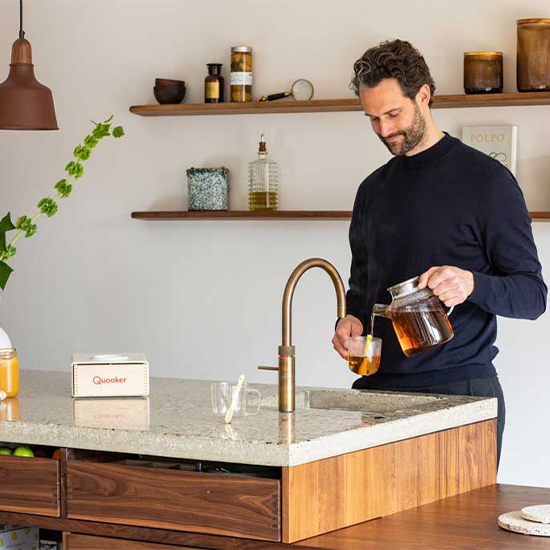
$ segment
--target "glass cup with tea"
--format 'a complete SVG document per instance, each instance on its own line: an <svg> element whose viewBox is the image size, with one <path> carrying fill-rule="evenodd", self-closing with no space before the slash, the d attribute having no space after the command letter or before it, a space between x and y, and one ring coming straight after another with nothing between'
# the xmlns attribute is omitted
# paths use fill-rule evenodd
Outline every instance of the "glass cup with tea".
<svg viewBox="0 0 550 550"><path fill-rule="evenodd" d="M368 376L377 372L379 368L381 357L382 341L379 337L358 336L348 338L348 362L350 370L359 375L364 376Z"/></svg>

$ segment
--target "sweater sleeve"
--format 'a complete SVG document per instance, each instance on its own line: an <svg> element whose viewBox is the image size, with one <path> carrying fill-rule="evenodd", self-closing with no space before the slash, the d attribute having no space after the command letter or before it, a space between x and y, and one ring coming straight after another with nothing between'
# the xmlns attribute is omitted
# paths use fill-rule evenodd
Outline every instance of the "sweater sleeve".
<svg viewBox="0 0 550 550"><path fill-rule="evenodd" d="M365 244L366 240L365 229L366 225L362 219L362 210L361 206L363 199L363 194L360 190L356 196L349 233L349 237L352 259L350 271L349 288L346 297L347 313L360 319L365 330L367 329L367 318L366 305L368 280L367 261Z"/></svg>
<svg viewBox="0 0 550 550"><path fill-rule="evenodd" d="M506 317L535 320L546 310L547 288L542 277L542 270L532 232L531 219L521 189L512 174L503 167L498 167L492 173L481 189L476 217L479 228L479 237L482 247L490 266L489 272L473 272L475 287L468 300L487 312Z"/></svg>

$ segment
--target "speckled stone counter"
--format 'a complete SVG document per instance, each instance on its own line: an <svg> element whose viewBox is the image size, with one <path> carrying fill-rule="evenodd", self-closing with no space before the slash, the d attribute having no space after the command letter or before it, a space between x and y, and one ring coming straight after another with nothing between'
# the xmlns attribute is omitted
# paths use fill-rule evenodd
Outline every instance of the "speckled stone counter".
<svg viewBox="0 0 550 550"><path fill-rule="evenodd" d="M234 420L229 426L211 412L210 381L152 378L149 399L72 399L70 372L21 371L21 391L15 401L0 403L0 442L36 444L105 451L273 466L292 466L434 432L490 419L497 417L497 400L464 396L446 396L313 388L297 388L297 406L295 414L281 413L277 410L277 385L251 385L262 393L262 405L258 413Z"/></svg>

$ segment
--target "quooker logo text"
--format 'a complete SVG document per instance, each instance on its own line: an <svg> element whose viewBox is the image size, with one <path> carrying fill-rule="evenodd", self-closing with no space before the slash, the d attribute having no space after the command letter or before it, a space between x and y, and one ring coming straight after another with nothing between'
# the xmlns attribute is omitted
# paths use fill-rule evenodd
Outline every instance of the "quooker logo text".
<svg viewBox="0 0 550 550"><path fill-rule="evenodd" d="M126 383L127 379L126 377L121 377L103 378L99 376L95 376L93 379L93 383L96 385L111 384L122 384Z"/></svg>

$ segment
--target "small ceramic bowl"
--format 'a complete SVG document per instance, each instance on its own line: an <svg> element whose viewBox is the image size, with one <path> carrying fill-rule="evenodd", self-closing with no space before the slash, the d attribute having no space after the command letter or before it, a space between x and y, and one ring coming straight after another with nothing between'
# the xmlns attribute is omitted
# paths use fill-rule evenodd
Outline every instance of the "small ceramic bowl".
<svg viewBox="0 0 550 550"><path fill-rule="evenodd" d="M154 86L154 95L157 101L161 104L177 104L181 103L185 96L186 92L185 86Z"/></svg>
<svg viewBox="0 0 550 550"><path fill-rule="evenodd" d="M185 86L185 81L179 80L166 79L160 78L156 78L155 80L155 84L157 87L160 86L171 86L176 85Z"/></svg>

